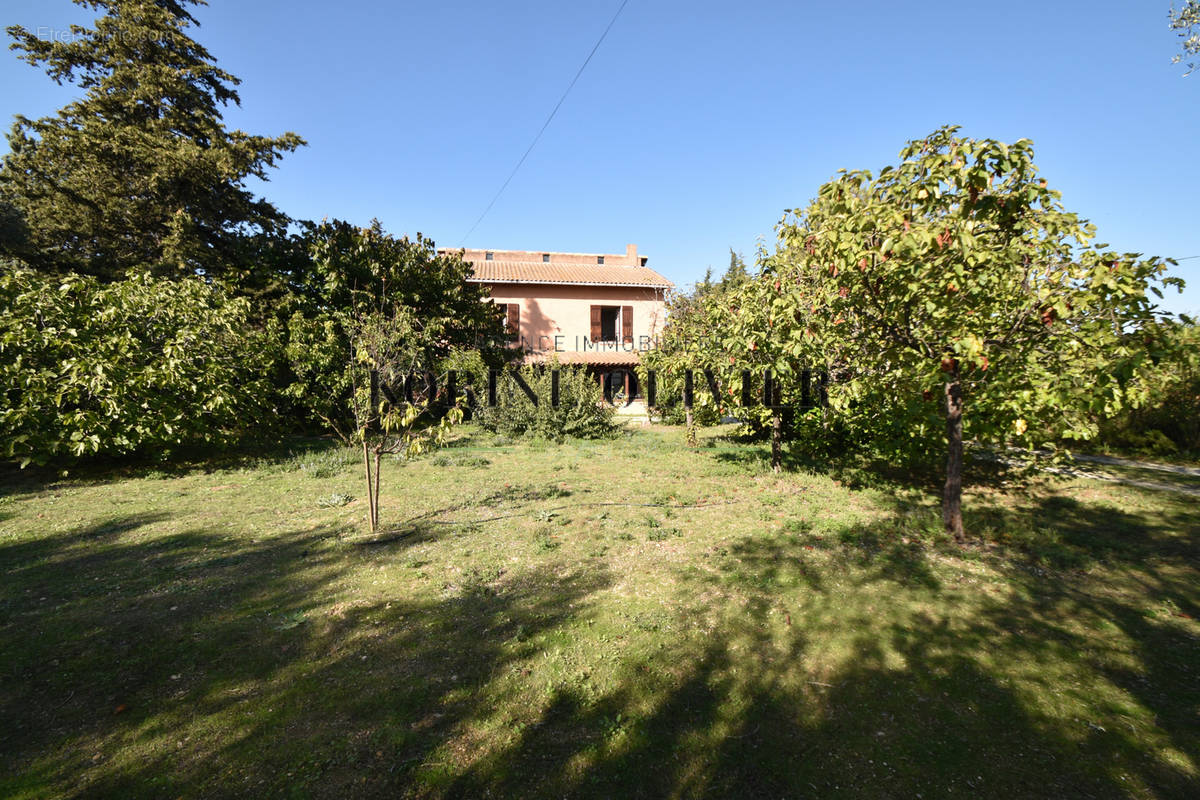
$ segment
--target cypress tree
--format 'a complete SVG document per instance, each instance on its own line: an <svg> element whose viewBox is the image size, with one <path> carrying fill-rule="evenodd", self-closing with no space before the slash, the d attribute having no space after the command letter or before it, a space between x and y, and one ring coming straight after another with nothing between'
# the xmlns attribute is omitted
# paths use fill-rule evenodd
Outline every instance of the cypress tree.
<svg viewBox="0 0 1200 800"><path fill-rule="evenodd" d="M90 28L72 25L71 36L46 40L17 25L7 29L22 60L43 68L57 84L72 83L84 91L83 97L65 106L54 116L33 120L18 115L8 137L11 150L0 165L0 207L9 211L0 247L42 270L83 272L113 281L132 267L151 266L161 273L235 279L240 265L253 261L253 242L284 236L289 217L245 187L249 176L263 178L282 156L305 143L294 132L271 138L224 128L221 109L239 102L236 77L218 67L209 52L187 34L197 22L188 9L204 0L72 0L78 4L102 12Z"/></svg>

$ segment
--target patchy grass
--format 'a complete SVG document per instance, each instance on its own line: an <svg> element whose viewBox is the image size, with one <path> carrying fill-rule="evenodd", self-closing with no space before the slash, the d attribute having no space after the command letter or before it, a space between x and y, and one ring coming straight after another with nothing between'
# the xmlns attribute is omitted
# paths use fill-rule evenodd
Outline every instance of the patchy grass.
<svg viewBox="0 0 1200 800"><path fill-rule="evenodd" d="M652 428L611 441L547 445L469 433L442 452L414 463L388 462L383 482L384 533L367 536L359 466L352 454L332 447L229 466L85 475L57 481L8 472L0 492L0 797L640 797L919 796L1190 797L1200 793L1200 511L1193 499L1076 478L969 493L967 524L982 540L958 552L941 537L936 501L926 491L883 479L852 482L815 468L772 476L764 448L714 437L689 451L677 430Z"/></svg>

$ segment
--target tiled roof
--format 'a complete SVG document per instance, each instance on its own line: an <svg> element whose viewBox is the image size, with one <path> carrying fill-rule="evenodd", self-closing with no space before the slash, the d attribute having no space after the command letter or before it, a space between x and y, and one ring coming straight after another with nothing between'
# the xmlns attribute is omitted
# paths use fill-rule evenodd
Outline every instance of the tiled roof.
<svg viewBox="0 0 1200 800"><path fill-rule="evenodd" d="M476 274L469 280L476 282L603 285L672 288L673 284L660 274L646 267L606 265L580 265L525 261L482 261L471 262Z"/></svg>

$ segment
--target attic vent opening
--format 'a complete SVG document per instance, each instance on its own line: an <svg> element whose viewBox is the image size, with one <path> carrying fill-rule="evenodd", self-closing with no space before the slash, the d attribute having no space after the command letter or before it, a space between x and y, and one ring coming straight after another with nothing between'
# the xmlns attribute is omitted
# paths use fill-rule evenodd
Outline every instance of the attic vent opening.
<svg viewBox="0 0 1200 800"><path fill-rule="evenodd" d="M550 259L550 255L547 253L542 255L542 259L543 263L549 263Z"/></svg>
<svg viewBox="0 0 1200 800"><path fill-rule="evenodd" d="M494 258L494 253L488 250L485 254L485 260L488 261L492 261Z"/></svg>
<svg viewBox="0 0 1200 800"><path fill-rule="evenodd" d="M598 256L597 259L597 264L599 265L603 265L604 263L604 256Z"/></svg>

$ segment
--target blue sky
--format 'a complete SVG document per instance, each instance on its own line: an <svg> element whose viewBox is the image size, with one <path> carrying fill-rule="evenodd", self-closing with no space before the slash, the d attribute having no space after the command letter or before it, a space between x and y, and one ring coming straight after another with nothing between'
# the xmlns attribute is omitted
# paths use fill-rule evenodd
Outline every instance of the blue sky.
<svg viewBox="0 0 1200 800"><path fill-rule="evenodd" d="M759 240L770 243L783 209L803 206L838 168L878 168L894 161L904 143L951 122L971 136L1034 140L1042 173L1063 194L1065 205L1097 224L1101 239L1120 249L1174 257L1200 256L1197 192L1200 182L1200 73L1184 79L1164 0L1068 2L781 2L631 0L540 142L488 216L465 243L463 237L517 162L619 5L621 0L499 2L216 1L195 11L202 26L192 34L241 80L242 107L226 111L228 124L255 133L298 132L310 145L285 159L261 191L296 218L340 217L363 224L375 216L394 234L423 232L444 246L610 252L635 242L654 267L680 285L697 280L708 265L723 271L730 246L751 256ZM1 113L37 116L52 113L75 93L10 55L0 56ZM55 30L93 17L67 0L8 0L3 23ZM1163 302L1167 309L1200 313L1200 257L1175 269L1191 286Z"/></svg>

